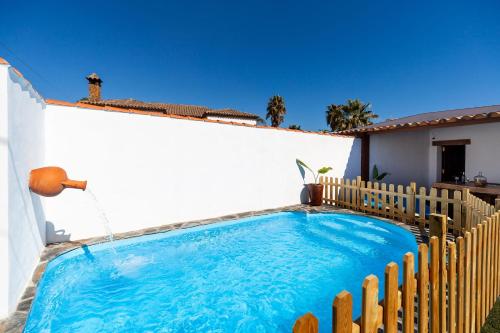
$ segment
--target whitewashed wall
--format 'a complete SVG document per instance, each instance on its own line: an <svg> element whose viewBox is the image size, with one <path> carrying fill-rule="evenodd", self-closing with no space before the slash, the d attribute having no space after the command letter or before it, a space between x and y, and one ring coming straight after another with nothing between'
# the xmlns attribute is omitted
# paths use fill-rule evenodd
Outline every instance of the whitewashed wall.
<svg viewBox="0 0 500 333"><path fill-rule="evenodd" d="M467 177L471 179L481 171L487 177L489 182L500 183L500 122L489 123L474 125L431 129L429 133L431 140L447 140L470 139L472 144L466 146L466 159L465 172ZM429 177L430 183L439 180L436 172L431 172L440 168L440 162L438 158L438 147L429 146L429 168L430 172Z"/></svg>
<svg viewBox="0 0 500 333"><path fill-rule="evenodd" d="M0 317L4 316L15 309L16 304L32 275L34 269L39 259L39 255L45 244L45 220L40 198L30 193L27 185L30 170L43 164L44 150L44 102L28 81L19 76L9 65L0 65L0 238L0 242L2 266L0 270Z"/></svg>
<svg viewBox="0 0 500 333"><path fill-rule="evenodd" d="M227 117L213 116L208 116L207 119L210 120L219 120L228 122L243 123L241 124L256 125L257 123L257 121L252 119L240 119Z"/></svg>
<svg viewBox="0 0 500 333"><path fill-rule="evenodd" d="M234 213L284 206L299 203L304 184L294 159L300 158L317 168L326 165L334 167L332 175L342 177L347 169L352 177L359 174L359 149L353 138L331 136L176 119L53 105L48 105L46 111L46 163L64 167L72 178L88 180L89 189L94 192L108 216L113 231L121 232L170 223L213 217ZM88 195L80 191L67 190L57 197L44 199L45 212L48 223L48 241L56 241L102 235L104 231L93 203Z"/></svg>
<svg viewBox="0 0 500 333"><path fill-rule="evenodd" d="M370 135L370 176L374 165L376 164L380 172L389 172L391 175L384 179L384 182L396 184L408 184L412 181L417 182L417 186L429 186L428 175L428 165L430 141L427 129L418 131L402 132L392 132Z"/></svg>

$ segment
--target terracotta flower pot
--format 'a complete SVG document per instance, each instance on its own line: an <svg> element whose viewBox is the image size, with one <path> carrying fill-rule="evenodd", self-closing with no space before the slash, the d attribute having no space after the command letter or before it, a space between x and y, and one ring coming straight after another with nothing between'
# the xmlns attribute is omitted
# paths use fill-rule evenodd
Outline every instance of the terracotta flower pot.
<svg viewBox="0 0 500 333"><path fill-rule="evenodd" d="M307 184L308 192L309 192L310 204L312 206L321 206L323 202L323 185L321 184Z"/></svg>
<svg viewBox="0 0 500 333"><path fill-rule="evenodd" d="M30 174L29 187L31 191L40 195L48 197L56 196L66 188L72 188L84 190L86 189L87 181L77 181L68 179L65 170L59 167L44 167L42 168L32 170Z"/></svg>

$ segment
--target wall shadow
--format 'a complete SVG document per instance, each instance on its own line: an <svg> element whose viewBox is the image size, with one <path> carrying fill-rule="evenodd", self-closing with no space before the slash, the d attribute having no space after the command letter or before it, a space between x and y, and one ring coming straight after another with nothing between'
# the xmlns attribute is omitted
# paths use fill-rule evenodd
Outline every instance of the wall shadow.
<svg viewBox="0 0 500 333"><path fill-rule="evenodd" d="M299 199L301 204L308 204L309 202L309 192L307 188L307 186L305 182L305 171L302 165L301 166L296 158L296 161L295 161L302 179L303 185L299 195Z"/></svg>
<svg viewBox="0 0 500 333"><path fill-rule="evenodd" d="M33 207L33 211L37 222L38 231L43 242L46 243L46 220L42 203L40 196L30 192L31 199Z"/></svg>
<svg viewBox="0 0 500 333"><path fill-rule="evenodd" d="M343 178L348 179L355 179L356 177L361 175L361 139L356 138L353 142L348 159L344 173Z"/></svg>
<svg viewBox="0 0 500 333"><path fill-rule="evenodd" d="M46 221L46 232L47 244L52 243L56 243L69 241L71 237L71 234L66 234L66 230L64 229L55 230L55 225L51 222L50 221Z"/></svg>

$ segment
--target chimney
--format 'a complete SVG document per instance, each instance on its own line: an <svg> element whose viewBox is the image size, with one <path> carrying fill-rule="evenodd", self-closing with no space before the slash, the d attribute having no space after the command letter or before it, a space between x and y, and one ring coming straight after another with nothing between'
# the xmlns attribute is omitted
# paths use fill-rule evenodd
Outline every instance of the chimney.
<svg viewBox="0 0 500 333"><path fill-rule="evenodd" d="M92 101L99 101L101 98L101 87L102 81L96 73L93 73L89 75L85 78L87 79L89 84L88 85L89 92L88 99Z"/></svg>

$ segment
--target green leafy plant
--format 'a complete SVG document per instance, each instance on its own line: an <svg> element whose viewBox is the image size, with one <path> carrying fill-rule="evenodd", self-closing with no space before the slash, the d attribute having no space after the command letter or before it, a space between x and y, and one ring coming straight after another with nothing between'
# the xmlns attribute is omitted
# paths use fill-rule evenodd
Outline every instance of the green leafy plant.
<svg viewBox="0 0 500 333"><path fill-rule="evenodd" d="M315 172L306 164L302 161L298 159L296 159L297 164L302 167L307 169L313 174L314 180L315 183L318 184L318 179L319 175L325 174L332 170L332 167L323 167L317 170L319 171Z"/></svg>
<svg viewBox="0 0 500 333"><path fill-rule="evenodd" d="M376 181L380 181L384 179L387 176L391 174L387 172L379 173L378 167L375 165L374 164L372 171L372 180Z"/></svg>

